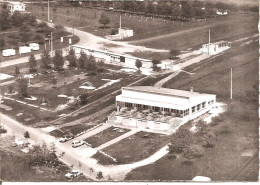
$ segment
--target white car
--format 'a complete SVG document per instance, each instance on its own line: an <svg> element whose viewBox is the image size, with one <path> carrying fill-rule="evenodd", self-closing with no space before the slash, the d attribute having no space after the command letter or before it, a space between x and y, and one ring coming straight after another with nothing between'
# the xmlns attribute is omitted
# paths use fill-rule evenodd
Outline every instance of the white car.
<svg viewBox="0 0 260 185"><path fill-rule="evenodd" d="M75 148L85 144L85 142L81 140L80 141L76 140L72 142L72 147Z"/></svg>
<svg viewBox="0 0 260 185"><path fill-rule="evenodd" d="M72 171L66 174L65 176L67 179L71 179L77 177L84 174L82 173L84 172L82 172L78 170L72 170Z"/></svg>
<svg viewBox="0 0 260 185"><path fill-rule="evenodd" d="M30 43L29 45L30 49L34 51L38 51L40 48L38 43Z"/></svg>

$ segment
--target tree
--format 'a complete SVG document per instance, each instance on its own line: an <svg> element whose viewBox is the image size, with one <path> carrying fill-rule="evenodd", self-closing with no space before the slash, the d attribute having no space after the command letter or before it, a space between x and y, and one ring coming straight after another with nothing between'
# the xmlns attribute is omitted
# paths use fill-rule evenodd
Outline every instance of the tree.
<svg viewBox="0 0 260 185"><path fill-rule="evenodd" d="M30 40L31 34L27 32L23 32L20 34L21 38L21 42L23 42L25 44Z"/></svg>
<svg viewBox="0 0 260 185"><path fill-rule="evenodd" d="M43 36L38 34L36 34L33 39L34 41L38 43L43 44L44 42L45 41Z"/></svg>
<svg viewBox="0 0 260 185"><path fill-rule="evenodd" d="M22 33L30 32L30 28L26 25L22 25L19 30L20 30L21 34Z"/></svg>
<svg viewBox="0 0 260 185"><path fill-rule="evenodd" d="M10 20L9 22L10 15L9 10L8 11L6 3L4 3L1 10L0 15L0 28L1 30L6 29L9 25Z"/></svg>
<svg viewBox="0 0 260 185"><path fill-rule="evenodd" d="M24 78L19 78L18 80L19 88L18 93L19 91L19 96L22 97L27 97L28 95L27 91L28 85L28 83L26 79Z"/></svg>
<svg viewBox="0 0 260 185"><path fill-rule="evenodd" d="M57 7L55 5L53 8L53 12L55 15L57 11Z"/></svg>
<svg viewBox="0 0 260 185"><path fill-rule="evenodd" d="M148 2L148 4L146 8L146 13L153 14L156 12L156 9L154 5L153 6L153 2Z"/></svg>
<svg viewBox="0 0 260 185"><path fill-rule="evenodd" d="M170 55L171 55L173 59L177 59L177 55L181 54L180 53L180 51L178 50L172 50L170 51Z"/></svg>
<svg viewBox="0 0 260 185"><path fill-rule="evenodd" d="M16 67L15 70L15 75L16 75L20 74L19 67Z"/></svg>
<svg viewBox="0 0 260 185"><path fill-rule="evenodd" d="M8 87L8 93L11 94L13 93L13 86L11 85L9 86Z"/></svg>
<svg viewBox="0 0 260 185"><path fill-rule="evenodd" d="M11 17L12 24L17 27L19 27L23 25L24 21L24 17L20 12L16 11L15 11Z"/></svg>
<svg viewBox="0 0 260 185"><path fill-rule="evenodd" d="M156 65L160 63L160 61L156 59L153 59L152 61L153 67L154 72L155 71L159 70L159 67Z"/></svg>
<svg viewBox="0 0 260 185"><path fill-rule="evenodd" d="M139 69L139 71L142 66L142 62L140 60L136 60L135 65L135 66Z"/></svg>
<svg viewBox="0 0 260 185"><path fill-rule="evenodd" d="M87 104L88 100L88 94L86 93L84 93L79 96L80 100L80 103L83 105Z"/></svg>
<svg viewBox="0 0 260 185"><path fill-rule="evenodd" d="M99 23L104 25L103 28L104 29L106 25L110 23L110 18L108 17L103 13L102 12L101 17L99 21Z"/></svg>
<svg viewBox="0 0 260 185"><path fill-rule="evenodd" d="M84 69L85 64L87 60L87 56L82 50L80 53L80 56L78 60L78 64L80 69Z"/></svg>
<svg viewBox="0 0 260 185"><path fill-rule="evenodd" d="M97 63L97 68L98 72L103 72L104 70L104 61L103 60L99 60Z"/></svg>
<svg viewBox="0 0 260 185"><path fill-rule="evenodd" d="M28 144L28 140L30 137L30 135L28 131L27 130L24 134L24 137L27 141Z"/></svg>
<svg viewBox="0 0 260 185"><path fill-rule="evenodd" d="M101 179L103 178L103 174L100 170L100 173L99 171L96 178L100 180Z"/></svg>
<svg viewBox="0 0 260 185"><path fill-rule="evenodd" d="M207 148L213 148L215 143L215 135L211 133L207 133L209 134L205 134L203 137L203 146Z"/></svg>
<svg viewBox="0 0 260 185"><path fill-rule="evenodd" d="M50 151L51 153L55 153L57 148L56 147L54 142L52 142L50 147Z"/></svg>
<svg viewBox="0 0 260 185"><path fill-rule="evenodd" d="M8 43L14 47L15 48L16 48L19 42L20 38L18 35L10 35L13 37L10 37L9 41L8 39Z"/></svg>
<svg viewBox="0 0 260 185"><path fill-rule="evenodd" d="M1 50L4 48L5 44L5 40L4 39L0 39L0 46Z"/></svg>
<svg viewBox="0 0 260 185"><path fill-rule="evenodd" d="M64 60L62 54L62 50L57 50L56 49L55 54L52 60L53 64L54 64L55 70L60 71L58 70L63 70L64 62Z"/></svg>
<svg viewBox="0 0 260 185"><path fill-rule="evenodd" d="M96 65L96 61L94 56L92 55L90 55L87 59L85 65L84 64L85 69L89 71L93 71L97 69Z"/></svg>
<svg viewBox="0 0 260 185"><path fill-rule="evenodd" d="M49 50L44 50L42 54L41 53L41 57L42 67L47 69L50 68L51 58Z"/></svg>
<svg viewBox="0 0 260 185"><path fill-rule="evenodd" d="M170 137L171 143L169 146L169 151L173 153L181 153L183 152L185 148L189 147L192 141L192 137L193 137L189 130L180 128L175 134L173 134L171 138Z"/></svg>
<svg viewBox="0 0 260 185"><path fill-rule="evenodd" d="M182 18L184 18L184 19L193 17L193 9L190 2L186 1L182 1L181 3L182 7L182 11L181 15L182 13Z"/></svg>
<svg viewBox="0 0 260 185"><path fill-rule="evenodd" d="M31 72L35 72L36 70L36 64L37 66L36 60L34 54L31 54L29 60L29 71Z"/></svg>
<svg viewBox="0 0 260 185"><path fill-rule="evenodd" d="M70 48L68 55L66 57L67 61L68 59L69 65L70 67L74 67L77 66L77 58L75 52L76 51L72 48Z"/></svg>

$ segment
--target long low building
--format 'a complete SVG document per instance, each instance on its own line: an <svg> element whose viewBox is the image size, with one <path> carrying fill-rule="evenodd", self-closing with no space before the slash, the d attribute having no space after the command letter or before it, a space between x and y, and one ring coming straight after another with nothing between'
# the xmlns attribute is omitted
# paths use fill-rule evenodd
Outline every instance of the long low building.
<svg viewBox="0 0 260 185"><path fill-rule="evenodd" d="M122 109L134 110L137 112L147 113L146 116L139 116L139 118L145 119L149 120L145 127L155 128L155 122L157 129L161 130L165 130L170 129L173 124L174 126L174 121L171 123L172 118L178 118L182 124L190 120L194 119L212 109L216 101L216 95L211 94L207 94L190 91L163 88L148 86L135 86L131 87L123 87L121 95L116 96L116 104L118 112ZM117 118L118 123L123 121L122 116L118 115ZM135 124L129 122L129 126L138 126L137 122L133 123ZM169 121L165 118L167 117ZM162 124L162 126L159 125Z"/></svg>
<svg viewBox="0 0 260 185"><path fill-rule="evenodd" d="M152 61L148 59L145 59L131 56L127 55L110 52L108 51L95 49L77 45L71 45L70 47L74 49L76 54L78 54L82 51L86 53L88 55L93 55L95 58L100 59L107 63L114 64L119 64L123 63L125 67L132 68L136 69L136 62L138 59L141 63L142 61L142 68L151 69L152 69Z"/></svg>

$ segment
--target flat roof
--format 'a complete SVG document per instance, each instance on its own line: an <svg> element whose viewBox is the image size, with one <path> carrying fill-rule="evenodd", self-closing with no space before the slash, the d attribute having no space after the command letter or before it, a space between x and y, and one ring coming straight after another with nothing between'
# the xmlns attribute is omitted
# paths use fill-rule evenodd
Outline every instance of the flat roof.
<svg viewBox="0 0 260 185"><path fill-rule="evenodd" d="M141 92L145 92L157 94L163 95L174 96L182 97L187 98L195 97L199 97L211 95L215 96L216 95L203 93L187 91L183 90L171 89L167 88L163 88L151 86L133 86L131 87L124 87L121 89L137 91Z"/></svg>
<svg viewBox="0 0 260 185"><path fill-rule="evenodd" d="M21 5L19 4L24 5L26 5L24 3L20 2L9 1L6 3L14 5Z"/></svg>
<svg viewBox="0 0 260 185"><path fill-rule="evenodd" d="M86 49L90 51L92 51L90 50L94 51L107 54L117 56L119 56L132 59L139 60L146 62L151 62L151 60L147 59L140 58L132 56L121 54L110 52L111 51L102 50L91 48L86 47L78 45L72 45L72 47L77 47L82 49Z"/></svg>

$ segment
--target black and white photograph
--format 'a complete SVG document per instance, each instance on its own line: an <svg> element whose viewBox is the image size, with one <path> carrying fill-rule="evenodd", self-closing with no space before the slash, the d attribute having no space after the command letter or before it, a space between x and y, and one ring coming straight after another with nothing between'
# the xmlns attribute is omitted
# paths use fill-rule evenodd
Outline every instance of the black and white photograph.
<svg viewBox="0 0 260 185"><path fill-rule="evenodd" d="M259 0L0 0L0 184L11 183L75 183L79 182L90 183L105 182L109 184L119 182L130 183L180 183L259 182L259 61Z"/></svg>

